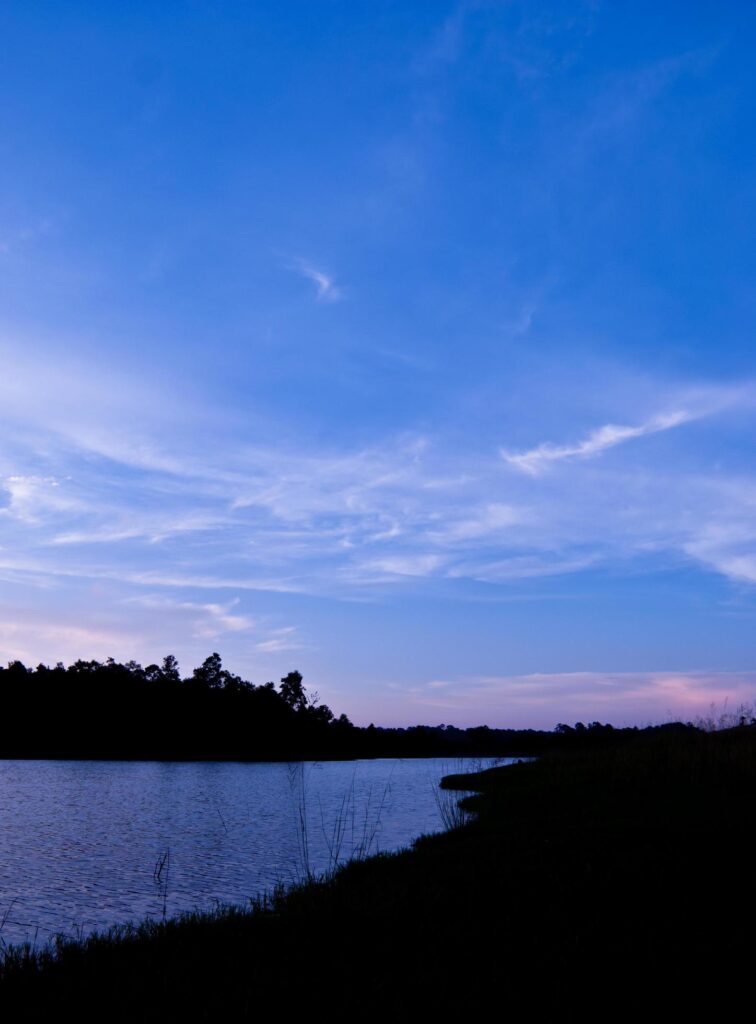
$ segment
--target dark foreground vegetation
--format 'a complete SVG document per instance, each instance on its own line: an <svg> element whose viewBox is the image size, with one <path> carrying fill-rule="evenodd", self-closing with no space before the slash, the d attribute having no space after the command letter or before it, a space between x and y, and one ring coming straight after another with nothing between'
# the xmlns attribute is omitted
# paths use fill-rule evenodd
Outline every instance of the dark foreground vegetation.
<svg viewBox="0 0 756 1024"><path fill-rule="evenodd" d="M532 755L600 742L613 728L605 724L558 726L554 732L477 727L464 730L447 725L404 728L357 727L343 714L337 717L315 694L307 694L300 672L289 672L276 687L272 681L257 686L224 669L220 655L214 653L188 676L182 679L175 657L168 655L160 665L79 660L70 666L26 668L19 660L0 670L0 758L76 758L186 760L278 760L485 755ZM615 741L632 738L637 729L614 732Z"/></svg>
<svg viewBox="0 0 756 1024"><path fill-rule="evenodd" d="M451 1017L474 1014L508 1020L680 1020L688 1013L730 1020L740 999L747 1014L753 997L754 929L754 795L756 791L756 728L744 726L716 733L688 729L640 732L630 741L604 743L470 776L447 778L446 786L477 790L465 803L478 814L472 822L417 842L413 850L352 863L325 881L306 885L253 907L123 930L39 955L18 949L8 956L0 978L0 1010L12 1021L54 1019L69 1011L78 1021L265 1020L271 1011L307 1013L308 1019Z"/></svg>

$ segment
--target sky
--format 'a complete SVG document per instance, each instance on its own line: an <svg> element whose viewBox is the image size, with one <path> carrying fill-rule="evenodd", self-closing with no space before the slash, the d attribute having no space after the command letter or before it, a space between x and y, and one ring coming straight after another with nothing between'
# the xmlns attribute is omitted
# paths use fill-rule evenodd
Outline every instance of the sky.
<svg viewBox="0 0 756 1024"><path fill-rule="evenodd" d="M164 3L6 2L0 12L0 659L35 665L111 656L148 664L174 652L186 674L215 650L229 669L259 684L297 668L320 699L360 724L543 727L579 720L641 725L720 712L756 700L756 234L756 11L751 3L460 2L170 0Z"/></svg>

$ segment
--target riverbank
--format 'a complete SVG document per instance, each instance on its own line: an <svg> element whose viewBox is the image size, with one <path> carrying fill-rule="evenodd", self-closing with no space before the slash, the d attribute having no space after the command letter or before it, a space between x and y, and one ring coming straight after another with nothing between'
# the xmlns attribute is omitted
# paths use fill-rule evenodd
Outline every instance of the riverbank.
<svg viewBox="0 0 756 1024"><path fill-rule="evenodd" d="M754 949L752 933L753 797L756 790L756 730L749 728L714 734L640 735L637 743L574 753L448 780L446 786L477 790L464 800L478 818L464 827L418 841L412 850L349 864L328 881L306 885L261 902L249 911L231 910L136 928L60 946L55 955L15 952L5 963L0 988L0 1007L8 1020L40 1020L69 1010L80 1020L241 1020L278 1008L339 1017L391 1012L402 1019L419 1012L441 1015L480 1010L492 1000L497 1014L526 1014L536 1020L680 1013L711 1001L721 1017L738 988L748 989Z"/></svg>

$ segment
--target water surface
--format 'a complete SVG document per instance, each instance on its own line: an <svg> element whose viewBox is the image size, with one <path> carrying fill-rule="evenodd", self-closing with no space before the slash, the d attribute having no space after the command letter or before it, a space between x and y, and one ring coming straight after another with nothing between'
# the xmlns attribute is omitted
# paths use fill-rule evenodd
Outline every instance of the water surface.
<svg viewBox="0 0 756 1024"><path fill-rule="evenodd" d="M290 884L309 870L318 873L351 856L403 848L419 835L443 828L437 784L443 774L489 766L493 761L437 759L379 759L353 762L254 763L53 761L0 761L0 941L7 943L30 941L40 944L57 932L76 935L120 923L212 907L220 903L242 903L279 883Z"/></svg>

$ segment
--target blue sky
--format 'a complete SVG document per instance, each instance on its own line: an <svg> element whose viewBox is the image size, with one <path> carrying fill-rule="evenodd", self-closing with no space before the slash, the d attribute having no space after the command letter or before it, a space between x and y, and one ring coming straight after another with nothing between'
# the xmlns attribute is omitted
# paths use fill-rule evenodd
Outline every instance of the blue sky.
<svg viewBox="0 0 756 1024"><path fill-rule="evenodd" d="M259 683L298 668L321 698L358 721L546 726L581 719L643 724L756 699L756 492L755 211L756 15L751 4L453 3L324 3L6 3L0 13L0 438L0 659L37 663L110 656L149 663L173 651L186 671L216 649L230 668Z"/></svg>

